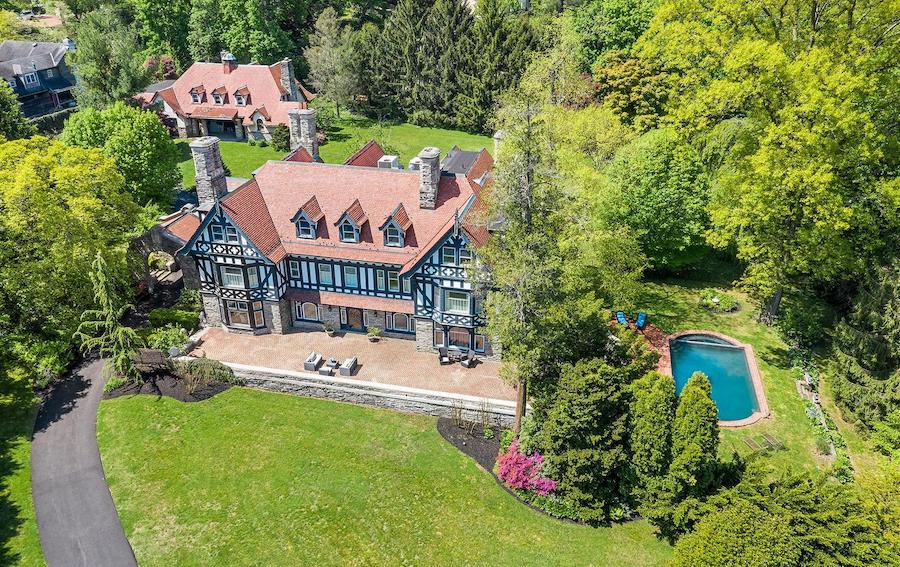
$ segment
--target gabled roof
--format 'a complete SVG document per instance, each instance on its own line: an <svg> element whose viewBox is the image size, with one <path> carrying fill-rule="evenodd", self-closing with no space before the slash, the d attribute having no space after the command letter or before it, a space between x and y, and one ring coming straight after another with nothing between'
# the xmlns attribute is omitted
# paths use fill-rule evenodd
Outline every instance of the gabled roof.
<svg viewBox="0 0 900 567"><path fill-rule="evenodd" d="M221 85L213 89L212 93L215 94L227 94L227 90L224 85Z"/></svg>
<svg viewBox="0 0 900 567"><path fill-rule="evenodd" d="M63 60L67 51L66 45L60 43L7 40L0 43L0 77L8 80L17 75L54 68L58 66Z"/></svg>
<svg viewBox="0 0 900 567"><path fill-rule="evenodd" d="M243 85L234 91L234 94L244 95L244 96L248 95L250 91L246 85Z"/></svg>
<svg viewBox="0 0 900 567"><path fill-rule="evenodd" d="M311 163L315 161L305 148L301 146L296 149L283 158L284 161L290 161L307 163Z"/></svg>
<svg viewBox="0 0 900 567"><path fill-rule="evenodd" d="M366 223L368 219L360 203L358 198L353 201L353 202L335 222L335 226L341 223L345 217L350 219L354 223L357 228L361 228Z"/></svg>
<svg viewBox="0 0 900 567"><path fill-rule="evenodd" d="M277 232L256 180L252 179L239 189L223 197L219 202L222 208L233 222L240 227L249 240L266 256L274 262L280 261L285 255L285 251Z"/></svg>
<svg viewBox="0 0 900 567"><path fill-rule="evenodd" d="M384 230L391 221L393 220L395 224L405 232L413 224L403 204L401 202L385 220L379 228L379 230Z"/></svg>
<svg viewBox="0 0 900 567"><path fill-rule="evenodd" d="M476 183L482 187L486 185L488 175L492 169L494 162L492 156L488 153L486 149L482 149L479 153L477 158L466 173L466 176L470 182Z"/></svg>
<svg viewBox="0 0 900 567"><path fill-rule="evenodd" d="M367 143L359 150L350 156L343 164L362 167L377 167L378 160L386 154L381 147L374 139Z"/></svg>
<svg viewBox="0 0 900 567"><path fill-rule="evenodd" d="M194 93L205 93L205 87L202 84L198 85L192 86L189 92Z"/></svg>
<svg viewBox="0 0 900 567"><path fill-rule="evenodd" d="M200 224L200 220L197 215L187 211L180 211L163 217L160 221L160 227L174 237L184 243L188 241L196 231Z"/></svg>
<svg viewBox="0 0 900 567"><path fill-rule="evenodd" d="M324 216L315 196L312 196L298 211L292 219L292 222L296 222L299 218L301 213L310 221L316 223Z"/></svg>

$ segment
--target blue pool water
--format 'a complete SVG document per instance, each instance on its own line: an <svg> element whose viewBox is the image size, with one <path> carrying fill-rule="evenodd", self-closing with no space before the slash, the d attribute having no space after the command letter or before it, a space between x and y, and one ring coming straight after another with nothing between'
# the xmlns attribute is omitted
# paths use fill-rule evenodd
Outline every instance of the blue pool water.
<svg viewBox="0 0 900 567"><path fill-rule="evenodd" d="M719 338L707 335L686 335L670 341L670 348L673 374L676 384L676 389L679 394L691 375L697 371L701 371L709 378L711 386L711 397L717 406L719 419L727 421L744 419L759 409L744 348L733 345Z"/></svg>

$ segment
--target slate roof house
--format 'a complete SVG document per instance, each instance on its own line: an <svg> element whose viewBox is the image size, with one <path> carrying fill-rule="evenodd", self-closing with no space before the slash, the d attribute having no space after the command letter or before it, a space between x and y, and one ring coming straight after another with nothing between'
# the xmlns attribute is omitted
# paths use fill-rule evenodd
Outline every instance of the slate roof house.
<svg viewBox="0 0 900 567"><path fill-rule="evenodd" d="M186 243L179 253L187 284L200 288L207 323L246 333L286 333L296 328L321 328L324 322L349 332L365 332L370 325L383 329L386 335L411 339L420 351L444 346L463 351L473 350L485 357L499 357L499 349L483 333L484 320L480 302L466 269L490 234L476 214L480 193L489 180L493 163L487 151L463 152L454 147L442 166L438 148L424 148L407 169L401 169L396 156L386 156L376 142L371 142L341 165L319 162L314 109L298 109L289 111L292 151L284 160L267 162L237 188L229 191L216 138L204 136L190 143L195 166L199 207L165 219L165 223Z"/></svg>
<svg viewBox="0 0 900 567"><path fill-rule="evenodd" d="M193 63L176 81L159 83L134 97L145 107L156 107L166 117L174 120L180 137L214 136L239 140L247 138L271 140L271 129L278 124L288 125L288 112L293 109L305 109L314 95L305 89L295 77L291 60L287 59L272 65L244 64L239 65L232 54L223 51L221 63L203 62Z"/></svg>
<svg viewBox="0 0 900 567"><path fill-rule="evenodd" d="M0 77L10 85L15 93L24 114L28 117L36 117L65 108L74 107L76 103L72 92L76 85L75 77L65 62L65 55L75 45L70 41L55 43L7 40L0 44Z"/></svg>

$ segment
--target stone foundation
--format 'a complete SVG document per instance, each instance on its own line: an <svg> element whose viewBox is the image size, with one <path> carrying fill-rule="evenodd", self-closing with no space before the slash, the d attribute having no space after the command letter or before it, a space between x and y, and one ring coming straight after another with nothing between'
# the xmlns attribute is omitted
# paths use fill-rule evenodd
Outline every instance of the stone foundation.
<svg viewBox="0 0 900 567"><path fill-rule="evenodd" d="M219 300L217 296L208 294L201 293L203 313L205 314L206 325L212 327L221 326L223 322L222 314Z"/></svg>
<svg viewBox="0 0 900 567"><path fill-rule="evenodd" d="M331 377L305 373L240 365L232 363L224 363L234 370L236 375L244 379L248 386L279 392L383 408L404 412L450 418L461 412L463 419L479 422L485 413L490 423L506 428L512 424L515 412L515 402L489 399L435 391L415 389L342 377Z"/></svg>
<svg viewBox="0 0 900 567"><path fill-rule="evenodd" d="M273 334L283 334L289 331L291 327L292 317L290 309L290 301L286 299L276 301L264 301L264 308L266 323Z"/></svg>
<svg viewBox="0 0 900 567"><path fill-rule="evenodd" d="M434 351L433 344L433 322L429 319L417 319L415 321L415 330L416 350L423 352L430 352Z"/></svg>

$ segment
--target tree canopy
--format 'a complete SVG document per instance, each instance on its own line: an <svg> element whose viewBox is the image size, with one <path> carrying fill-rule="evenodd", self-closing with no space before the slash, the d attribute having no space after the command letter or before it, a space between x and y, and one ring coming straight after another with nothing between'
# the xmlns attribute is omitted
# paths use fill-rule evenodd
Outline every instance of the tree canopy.
<svg viewBox="0 0 900 567"><path fill-rule="evenodd" d="M6 81L0 81L0 141L9 140L27 137L36 133L36 129L25 117L22 112L15 94L9 85Z"/></svg>

